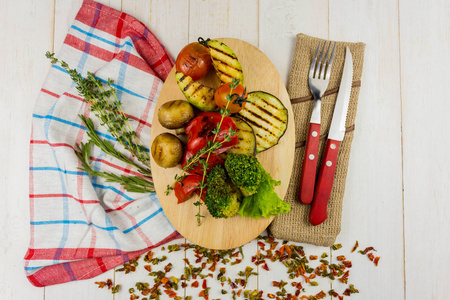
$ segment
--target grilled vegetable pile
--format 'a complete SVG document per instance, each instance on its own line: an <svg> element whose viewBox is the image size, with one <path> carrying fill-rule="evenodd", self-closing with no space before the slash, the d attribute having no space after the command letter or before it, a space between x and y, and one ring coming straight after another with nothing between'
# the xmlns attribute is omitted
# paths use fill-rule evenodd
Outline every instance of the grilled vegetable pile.
<svg viewBox="0 0 450 300"><path fill-rule="evenodd" d="M276 145L287 129L288 115L287 110L277 97L263 91L248 91L244 84L244 74L242 66L233 50L221 41L199 38L199 42L187 45L177 57L175 78L179 87L187 101L176 99L165 104L159 110L158 117L162 126L170 130L175 129L178 136L170 135L170 143L152 146L152 154L156 163L162 167L171 167L175 164L180 166L181 171L172 185L168 185L166 192L174 191L179 203L185 202L195 194L201 199L194 203L200 209L196 216L199 223L201 219L200 208L204 201L209 212L215 218L228 218L238 213L242 216L257 218L268 217L289 211L289 205L281 200L274 191L274 187L279 184L262 167L255 155ZM202 78L213 68L222 85L216 88L202 84ZM184 140L183 155L179 155L179 140ZM168 133L162 133L166 139ZM165 139L157 137L155 141Z"/></svg>

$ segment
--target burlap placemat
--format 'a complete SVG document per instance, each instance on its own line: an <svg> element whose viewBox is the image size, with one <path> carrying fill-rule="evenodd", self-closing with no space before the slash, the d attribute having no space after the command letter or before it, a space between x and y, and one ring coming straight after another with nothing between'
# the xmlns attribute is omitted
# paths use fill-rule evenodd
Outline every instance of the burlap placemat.
<svg viewBox="0 0 450 300"><path fill-rule="evenodd" d="M353 57L353 82L349 109L346 123L347 131L344 139L340 146L335 179L328 206L328 217L325 222L317 226L312 226L308 219L310 205L301 204L297 199L297 195L308 128L313 107L313 103L308 81L308 72L316 49L320 39L302 34L298 34L288 85L288 92L290 96L294 114L296 133L296 142L295 159L293 171L286 196L284 200L291 204L291 212L277 216L269 228L272 235L277 238L287 240L308 243L323 246L329 246L333 244L341 228L342 206L349 158L354 131L354 125L363 66L365 43L354 43L338 42L336 48L329 84L326 93L322 99L321 112L321 125L319 153L320 158L322 155L332 117L333 111L342 74L345 56L345 46L349 47Z"/></svg>

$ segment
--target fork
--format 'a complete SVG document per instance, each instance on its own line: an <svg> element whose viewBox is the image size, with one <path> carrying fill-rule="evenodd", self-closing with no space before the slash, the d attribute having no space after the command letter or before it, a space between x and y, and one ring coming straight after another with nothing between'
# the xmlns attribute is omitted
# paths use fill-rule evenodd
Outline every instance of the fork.
<svg viewBox="0 0 450 300"><path fill-rule="evenodd" d="M329 42L327 48L327 42L325 41L321 50L319 59L317 59L322 42L320 42L316 50L309 72L309 86L315 100L313 110L310 121L305 150L300 180L298 195L298 200L305 204L310 204L313 200L317 166L320 135L321 111L320 113L321 103L321 99L327 88L328 87L332 64L336 46L336 42L334 42L334 46L329 58L330 49L333 42ZM325 54L324 56L325 49L327 49Z"/></svg>

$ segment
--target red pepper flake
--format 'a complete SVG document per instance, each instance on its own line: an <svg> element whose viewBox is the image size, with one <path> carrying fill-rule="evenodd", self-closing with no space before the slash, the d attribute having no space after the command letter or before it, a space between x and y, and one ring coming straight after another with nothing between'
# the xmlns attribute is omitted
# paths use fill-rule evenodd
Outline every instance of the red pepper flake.
<svg viewBox="0 0 450 300"><path fill-rule="evenodd" d="M296 285L296 289L301 290L303 288L301 282L300 282Z"/></svg>
<svg viewBox="0 0 450 300"><path fill-rule="evenodd" d="M237 251L231 256L234 257L238 257L240 253L241 252Z"/></svg>
<svg viewBox="0 0 450 300"><path fill-rule="evenodd" d="M311 260L317 260L318 256L312 255L310 255L309 258Z"/></svg>
<svg viewBox="0 0 450 300"><path fill-rule="evenodd" d="M146 271L151 272L152 270L152 269L151 265L144 265L145 270L148 270Z"/></svg>
<svg viewBox="0 0 450 300"><path fill-rule="evenodd" d="M315 298L316 297L318 299L322 299L326 297L326 293L322 290L320 293L316 294Z"/></svg>
<svg viewBox="0 0 450 300"><path fill-rule="evenodd" d="M285 248L283 245L279 250L279 255L282 256L283 256L285 249Z"/></svg>
<svg viewBox="0 0 450 300"><path fill-rule="evenodd" d="M273 299L277 297L273 294L269 294L271 293L267 294L268 298Z"/></svg>
<svg viewBox="0 0 450 300"><path fill-rule="evenodd" d="M150 251L146 254L146 258L149 260L147 261L151 261L153 258L153 253L154 252Z"/></svg>
<svg viewBox="0 0 450 300"><path fill-rule="evenodd" d="M234 282L230 282L230 287L231 285L232 289L234 289L238 287Z"/></svg>
<svg viewBox="0 0 450 300"><path fill-rule="evenodd" d="M186 288L188 286L186 282L182 282L181 285L182 288Z"/></svg>
<svg viewBox="0 0 450 300"><path fill-rule="evenodd" d="M346 259L344 255L339 255L341 256L337 256L337 260L339 261L342 261L346 260Z"/></svg>
<svg viewBox="0 0 450 300"><path fill-rule="evenodd" d="M308 296L304 295L303 295L298 299L305 299L310 300L310 298Z"/></svg>
<svg viewBox="0 0 450 300"><path fill-rule="evenodd" d="M288 258L291 258L292 252L291 248L287 245L284 246L286 251L288 255Z"/></svg>
<svg viewBox="0 0 450 300"><path fill-rule="evenodd" d="M342 264L347 268L351 268L352 266L352 262L350 261L342 261Z"/></svg>
<svg viewBox="0 0 450 300"><path fill-rule="evenodd" d="M374 262L375 266L378 266L378 264L380 257L376 257L373 262Z"/></svg>
<svg viewBox="0 0 450 300"><path fill-rule="evenodd" d="M351 251L352 254L359 246L359 244L357 240Z"/></svg>
<svg viewBox="0 0 450 300"><path fill-rule="evenodd" d="M274 287L280 287L280 282L274 281L272 282L273 286Z"/></svg>
<svg viewBox="0 0 450 300"><path fill-rule="evenodd" d="M167 283L169 280L169 278L165 277L163 277L160 282L163 284Z"/></svg>
<svg viewBox="0 0 450 300"><path fill-rule="evenodd" d="M309 279L313 279L317 276L315 274L311 274L309 277Z"/></svg>
<svg viewBox="0 0 450 300"><path fill-rule="evenodd" d="M351 294L351 293L350 289L347 288L343 293L343 295L348 296L352 295Z"/></svg>
<svg viewBox="0 0 450 300"><path fill-rule="evenodd" d="M204 279L202 284L202 288L205 289L207 288L207 284L206 279Z"/></svg>
<svg viewBox="0 0 450 300"><path fill-rule="evenodd" d="M214 261L209 269L211 272L214 272L216 268L217 263L218 262Z"/></svg>
<svg viewBox="0 0 450 300"><path fill-rule="evenodd" d="M300 293L300 291L298 288L295 292L295 296L298 297Z"/></svg>
<svg viewBox="0 0 450 300"><path fill-rule="evenodd" d="M210 299L209 298L209 296L206 290L202 290L199 294L199 297L202 297L206 300Z"/></svg>
<svg viewBox="0 0 450 300"><path fill-rule="evenodd" d="M269 271L269 268L266 262L264 262L263 266L262 264L262 269L265 269L263 270Z"/></svg>
<svg viewBox="0 0 450 300"><path fill-rule="evenodd" d="M261 248L263 251L265 248L265 244L263 242L259 241L258 244Z"/></svg>
<svg viewBox="0 0 450 300"><path fill-rule="evenodd" d="M364 255L368 253L368 252L374 250L372 251L377 251L373 248L375 247L366 247L364 251L360 251L360 253L364 254Z"/></svg>
<svg viewBox="0 0 450 300"><path fill-rule="evenodd" d="M369 259L369 260L373 261L375 257L373 254L374 253L368 253L367 256Z"/></svg>
<svg viewBox="0 0 450 300"><path fill-rule="evenodd" d="M171 271L172 267L172 263L170 263L164 267L164 271L167 273Z"/></svg>
<svg viewBox="0 0 450 300"><path fill-rule="evenodd" d="M242 291L242 289L239 289L238 293L237 291L237 295L239 298Z"/></svg>
<svg viewBox="0 0 450 300"><path fill-rule="evenodd" d="M198 281L194 281L191 285L191 287L196 288L199 286L199 282Z"/></svg>
<svg viewBox="0 0 450 300"><path fill-rule="evenodd" d="M184 258L183 261L188 265L190 265L190 263L188 259L186 258Z"/></svg>
<svg viewBox="0 0 450 300"><path fill-rule="evenodd" d="M270 250L275 250L275 249L278 244L278 242L271 242L270 245Z"/></svg>
<svg viewBox="0 0 450 300"><path fill-rule="evenodd" d="M166 289L166 290L163 291L170 297L168 298L175 298L177 295L174 291Z"/></svg>

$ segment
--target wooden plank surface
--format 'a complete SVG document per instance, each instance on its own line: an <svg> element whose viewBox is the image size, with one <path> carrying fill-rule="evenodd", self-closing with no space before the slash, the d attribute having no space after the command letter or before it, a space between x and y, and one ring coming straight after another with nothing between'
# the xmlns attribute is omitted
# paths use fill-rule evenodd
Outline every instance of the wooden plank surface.
<svg viewBox="0 0 450 300"><path fill-rule="evenodd" d="M0 1L1 12L0 31L0 64L1 68L0 83L0 139L3 143L0 158L0 189L1 193L0 212L0 299L44 299L44 290L33 287L25 277L24 270L23 258L28 247L30 234L29 230L30 214L28 196L29 140L31 133L31 119L34 103L49 67L44 55L45 51L51 49L53 40L53 0L46 0L38 2L20 1Z"/></svg>
<svg viewBox="0 0 450 300"><path fill-rule="evenodd" d="M398 31L398 15L397 4L392 1L378 1L361 5L359 1L350 0L338 3L330 1L329 33L331 39L366 43L364 66L358 105L358 111L355 123L355 130L344 199L342 225L338 241L344 245L347 253L357 239L363 249L368 246L374 246L378 251L374 255L382 257L378 269L365 257L356 253L350 258L354 262L353 275L353 282L362 292L353 298L364 299L370 295L370 299L384 299L388 294L390 299L402 299L404 278L403 273L403 227L402 191L401 138L401 118L400 77ZM383 289L372 289L373 286L384 287ZM335 256L345 251L337 251Z"/></svg>
<svg viewBox="0 0 450 300"><path fill-rule="evenodd" d="M361 294L352 295L352 299L447 299L446 283L450 280L450 259L448 254L450 230L448 206L450 164L446 154L449 143L446 135L450 128L446 114L450 109L444 89L449 76L450 4L446 0L420 1L346 1L337 3L330 1L281 1L257 0L245 1L229 0L225 1L104 0L100 2L128 12L146 24L164 44L174 59L180 48L199 37L232 37L242 39L260 48L274 63L286 84L295 43L295 35L300 32L324 38L351 41L361 41L367 44L365 57L364 72L344 203L342 230L338 239L344 246L343 252L348 252L357 238L362 246L374 246L382 257L378 268L374 268L365 256L354 255L353 279ZM49 66L43 55L48 49L58 51L82 1L78 0L10 1L0 0L1 11L0 56L2 71L0 75L0 139L4 144L0 151L0 189L2 196L0 203L0 299L91 299L129 299L127 289L114 296L107 291L97 290L93 282L116 276L112 270L94 279L40 289L32 287L24 277L22 260L29 240L28 175L28 148L32 110L39 90ZM283 268L259 275L255 286L263 289L284 275ZM325 251L334 257L341 252L303 244L308 252L317 254ZM134 274L123 281L128 284L142 280L143 274ZM254 242L243 250L250 255L257 247ZM190 294L198 291L188 290Z"/></svg>
<svg viewBox="0 0 450 300"><path fill-rule="evenodd" d="M450 227L450 162L448 154L450 143L448 136L450 125L448 116L450 105L447 89L450 75L450 39L450 1L432 1L426 5L420 1L401 1L399 9L400 38L401 92L403 107L403 146L405 243L406 299L445 299L449 297L447 289L450 278L450 235L449 231ZM421 276L423 269L415 263L420 261L421 266L430 272L430 276Z"/></svg>

